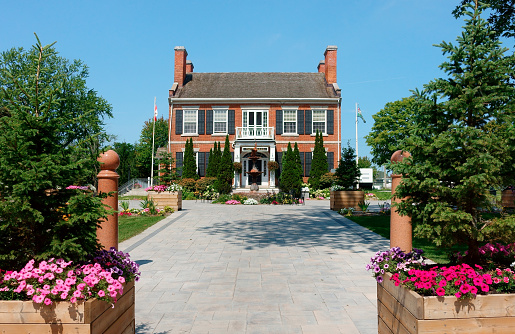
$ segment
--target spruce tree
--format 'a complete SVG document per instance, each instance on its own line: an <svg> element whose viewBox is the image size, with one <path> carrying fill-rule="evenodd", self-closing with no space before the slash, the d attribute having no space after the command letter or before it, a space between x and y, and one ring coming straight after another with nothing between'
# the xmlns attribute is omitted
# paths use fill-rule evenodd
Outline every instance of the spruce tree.
<svg viewBox="0 0 515 334"><path fill-rule="evenodd" d="M183 162L182 177L183 179L188 178L198 179L197 169L196 165L196 161L193 146L193 142L191 137L189 140L187 139L184 153Z"/></svg>
<svg viewBox="0 0 515 334"><path fill-rule="evenodd" d="M354 190L359 182L359 178L361 174L359 169L356 163L355 158L356 158L354 149L348 145L346 148L342 148L342 154L337 168L335 172L335 178L336 176L335 184L342 186L346 190Z"/></svg>
<svg viewBox="0 0 515 334"><path fill-rule="evenodd" d="M230 148L229 136L227 134L225 141L223 153L220 161L217 176L216 186L219 193L224 194L229 194L232 190L232 181L234 177L234 173L233 164Z"/></svg>
<svg viewBox="0 0 515 334"><path fill-rule="evenodd" d="M396 196L400 198L409 197L399 205L399 213L411 216L416 236L433 240L436 245L449 249L453 244L468 244L467 262L474 263L480 262L479 245L488 242L513 242L515 238L515 215L510 215L498 218L486 217L483 212L492 208L495 198L488 192L514 183L513 169L515 156L515 89L513 85L515 74L515 58L514 54L506 55L507 50L479 14L485 9L480 3L478 10L469 4L465 14L468 18L461 34L457 37L456 44L444 42L437 45L448 58L440 67L446 74L444 78L436 79L425 85L423 90L414 94L415 102L414 127L402 148L410 153L413 157L391 165L395 173L408 175L397 188Z"/></svg>
<svg viewBox="0 0 515 334"><path fill-rule="evenodd" d="M327 158L325 150L323 143L323 135L317 130L316 134L315 145L313 153L312 164L311 166L310 177L308 181L312 189L320 189L320 180L321 176L328 172L328 167Z"/></svg>
<svg viewBox="0 0 515 334"><path fill-rule="evenodd" d="M215 177L215 172L213 169L212 159L214 158L213 151L212 147L209 152L209 159L208 164L206 170L206 177Z"/></svg>
<svg viewBox="0 0 515 334"><path fill-rule="evenodd" d="M302 181L299 177L299 169L297 166L296 158L290 143L288 142L287 151L283 153L282 164L282 169L280 177L280 189L284 192L288 193L292 192L296 195L299 195L302 184Z"/></svg>
<svg viewBox="0 0 515 334"><path fill-rule="evenodd" d="M301 185L303 182L303 171L302 164L300 156L300 151L298 147L297 142L295 142L293 151L293 155L295 163L295 165L298 171L298 178Z"/></svg>

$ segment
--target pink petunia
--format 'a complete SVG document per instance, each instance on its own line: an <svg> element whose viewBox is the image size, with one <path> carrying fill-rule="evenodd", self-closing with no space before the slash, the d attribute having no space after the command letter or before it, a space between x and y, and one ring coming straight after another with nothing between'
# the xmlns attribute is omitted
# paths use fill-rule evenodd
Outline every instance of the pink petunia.
<svg viewBox="0 0 515 334"><path fill-rule="evenodd" d="M105 296L105 292L103 290L99 290L98 292L98 296L100 297L104 297Z"/></svg>
<svg viewBox="0 0 515 334"><path fill-rule="evenodd" d="M440 287L436 289L436 294L439 296L444 296L445 294L445 290L441 287Z"/></svg>

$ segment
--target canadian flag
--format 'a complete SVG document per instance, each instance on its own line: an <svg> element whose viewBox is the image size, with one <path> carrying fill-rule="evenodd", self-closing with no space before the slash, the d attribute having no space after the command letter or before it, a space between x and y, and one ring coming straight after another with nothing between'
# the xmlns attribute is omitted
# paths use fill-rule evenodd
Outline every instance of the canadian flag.
<svg viewBox="0 0 515 334"><path fill-rule="evenodd" d="M156 102L156 97L154 100L154 122L158 121L157 120L157 118L158 112Z"/></svg>

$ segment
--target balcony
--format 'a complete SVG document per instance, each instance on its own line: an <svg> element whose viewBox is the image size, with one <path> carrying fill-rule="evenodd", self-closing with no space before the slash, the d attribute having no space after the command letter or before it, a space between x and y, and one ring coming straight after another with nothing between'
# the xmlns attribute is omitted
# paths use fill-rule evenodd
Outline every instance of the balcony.
<svg viewBox="0 0 515 334"><path fill-rule="evenodd" d="M274 127L236 127L236 139L250 139L252 140L259 139L274 140Z"/></svg>

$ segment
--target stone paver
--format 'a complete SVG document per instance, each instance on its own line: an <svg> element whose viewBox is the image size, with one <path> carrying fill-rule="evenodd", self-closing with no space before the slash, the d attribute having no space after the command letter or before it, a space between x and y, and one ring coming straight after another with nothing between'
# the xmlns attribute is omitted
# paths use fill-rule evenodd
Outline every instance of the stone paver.
<svg viewBox="0 0 515 334"><path fill-rule="evenodd" d="M187 201L183 201L183 210L175 213L137 236L120 244L120 249L131 253L131 258L140 264L142 277L136 285L136 327L138 333L377 333L376 290L375 280L363 269L375 251L389 248L389 241L329 210L329 201L310 200L303 206L272 206L268 205L246 206L233 206Z"/></svg>

